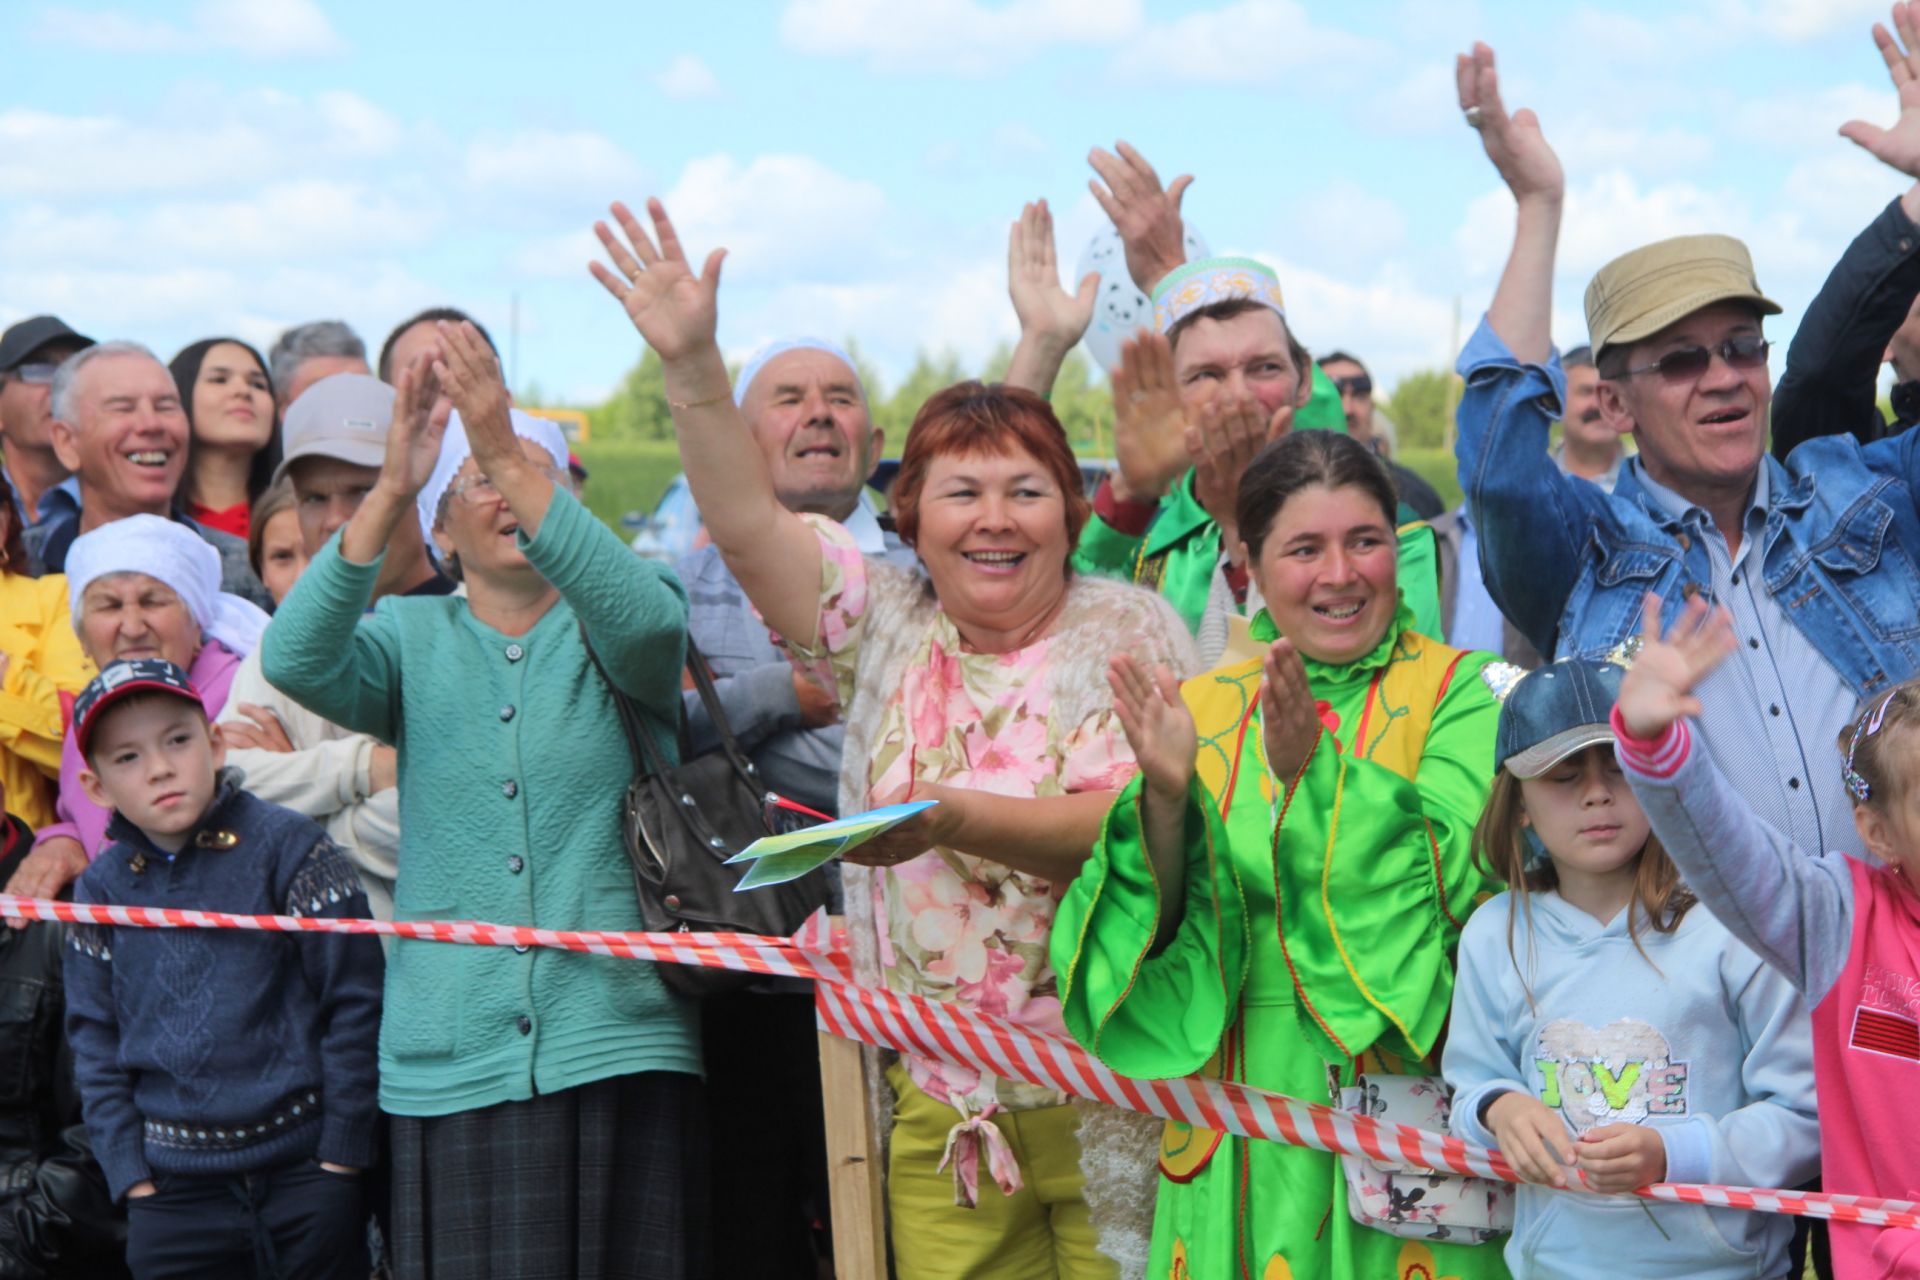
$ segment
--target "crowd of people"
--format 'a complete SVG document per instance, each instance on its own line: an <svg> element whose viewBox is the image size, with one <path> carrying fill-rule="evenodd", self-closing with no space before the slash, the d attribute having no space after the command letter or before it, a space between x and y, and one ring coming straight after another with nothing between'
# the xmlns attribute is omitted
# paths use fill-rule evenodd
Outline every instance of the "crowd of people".
<svg viewBox="0 0 1920 1280"><path fill-rule="evenodd" d="M1615 257L1585 291L1586 341L1559 350L1551 302L1565 175L1535 116L1506 108L1486 45L1458 58L1459 108L1516 204L1512 255L1459 363L1458 507L1393 458L1362 358L1310 349L1275 270L1250 258L1185 259L1182 199L1131 146L1094 151L1095 190L1153 313L1113 370L1115 465L1091 493L1047 397L1096 296L1062 284L1044 200L1012 224L1008 287L1021 334L1003 383L959 382L920 407L884 503L866 484L886 445L849 354L817 337L772 342L731 375L717 338L723 249L694 266L665 207L613 205L592 273L661 363L679 451L708 539L676 567L640 557L587 511L561 429L515 406L484 328L442 305L398 325L376 355L340 320L292 327L265 354L233 337L198 340L171 359L37 315L0 333L0 882L16 896L264 914L641 930L623 810L638 745L668 764L737 746L763 787L823 815L934 800L835 866L855 980L1074 1040L1123 1076L1207 1076L1449 1132L1502 1151L1524 1181L1503 1189L1160 1120L930 1055L868 1053L894 1274L932 1277L1403 1280L1488 1276L1920 1276L1920 1232L1633 1198L1651 1182L1717 1183L1920 1199L1906 1093L1920 1053L1920 281L1920 0L1873 30L1902 104L1897 124L1841 132L1913 183L1848 244L1794 336L1776 394L1763 322L1778 311L1739 240L1683 235ZM811 993L793 980L695 998L650 963L542 948L15 920L1 933L0 1276L811 1277L829 1273L831 1221ZM1880 364L1894 365L1891 422L1875 403Z"/></svg>

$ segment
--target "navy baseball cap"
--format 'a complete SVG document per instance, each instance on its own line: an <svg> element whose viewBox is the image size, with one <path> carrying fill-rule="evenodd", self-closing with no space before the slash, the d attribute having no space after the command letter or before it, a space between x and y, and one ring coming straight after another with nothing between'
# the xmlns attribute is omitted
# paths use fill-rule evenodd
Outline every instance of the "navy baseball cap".
<svg viewBox="0 0 1920 1280"><path fill-rule="evenodd" d="M0 333L0 372L9 372L25 362L41 348L53 342L63 340L79 348L95 345L94 340L73 330L56 316L40 315L19 321Z"/></svg>
<svg viewBox="0 0 1920 1280"><path fill-rule="evenodd" d="M88 753L91 734L107 709L139 691L170 693L204 707L202 696L183 670L163 659L145 658L111 663L86 685L74 703L72 728L78 749L83 757Z"/></svg>
<svg viewBox="0 0 1920 1280"><path fill-rule="evenodd" d="M1569 658L1544 666L1526 675L1512 687L1503 702L1496 738L1496 757L1508 772L1521 779L1537 778L1562 761L1591 746L1614 742L1609 720L1624 671L1618 664L1604 660Z"/></svg>

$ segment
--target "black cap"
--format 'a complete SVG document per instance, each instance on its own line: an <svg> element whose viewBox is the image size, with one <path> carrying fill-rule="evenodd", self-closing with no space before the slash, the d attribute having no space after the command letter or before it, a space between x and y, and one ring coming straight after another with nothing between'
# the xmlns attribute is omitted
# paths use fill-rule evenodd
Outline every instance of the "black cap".
<svg viewBox="0 0 1920 1280"><path fill-rule="evenodd" d="M91 735L105 711L116 703L137 692L154 691L171 693L203 706L202 697L185 672L171 662L156 657L112 662L86 685L73 703L72 728L76 745L83 757L88 751Z"/></svg>
<svg viewBox="0 0 1920 1280"><path fill-rule="evenodd" d="M24 363L41 348L52 342L63 340L83 349L96 344L94 340L77 332L56 317L43 315L21 320L0 333L0 373L9 372Z"/></svg>

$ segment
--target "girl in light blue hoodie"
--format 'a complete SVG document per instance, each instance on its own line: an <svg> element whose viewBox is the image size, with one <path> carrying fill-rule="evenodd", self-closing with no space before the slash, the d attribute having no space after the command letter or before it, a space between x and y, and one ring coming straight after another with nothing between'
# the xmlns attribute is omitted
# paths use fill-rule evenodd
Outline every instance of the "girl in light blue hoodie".
<svg viewBox="0 0 1920 1280"><path fill-rule="evenodd" d="M1792 1224L1784 1217L1638 1199L1624 1193L1661 1180L1793 1188L1817 1175L1819 1150L1807 1008L1793 987L1694 903L1621 773L1608 721L1622 671L1609 663L1569 659L1531 673L1514 685L1504 702L1496 744L1501 767L1475 837L1475 858L1511 888L1480 906L1462 933L1444 1073L1455 1092L1451 1122L1454 1135L1500 1149L1524 1178L1506 1259L1515 1277L1786 1277Z"/></svg>

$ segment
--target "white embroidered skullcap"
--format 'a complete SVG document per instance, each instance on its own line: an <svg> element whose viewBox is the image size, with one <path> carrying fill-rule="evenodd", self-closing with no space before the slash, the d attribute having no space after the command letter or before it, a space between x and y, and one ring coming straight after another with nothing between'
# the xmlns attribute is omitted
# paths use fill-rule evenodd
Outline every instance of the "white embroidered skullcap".
<svg viewBox="0 0 1920 1280"><path fill-rule="evenodd" d="M770 361L780 355L797 350L818 350L838 358L852 370L863 399L867 393L864 384L860 382L857 365L851 355L838 345L828 340L812 337L803 336L768 343L757 350L742 367L734 388L736 404L743 404L752 383Z"/></svg>
<svg viewBox="0 0 1920 1280"><path fill-rule="evenodd" d="M142 573L166 585L180 597L206 637L218 641L243 658L256 647L269 616L251 602L221 590L222 570L220 553L188 527L157 515L139 514L103 525L73 540L65 564L70 602L77 622L80 601L91 581L122 572Z"/></svg>
<svg viewBox="0 0 1920 1280"><path fill-rule="evenodd" d="M426 485L417 497L418 516L427 547L436 553L433 531L441 501L465 461L472 456L472 449L459 414L456 410L450 417L437 463ZM559 426L551 420L514 408L509 411L511 427L515 435L540 447L548 453L555 468L564 471L568 466L569 450L566 438Z"/></svg>

